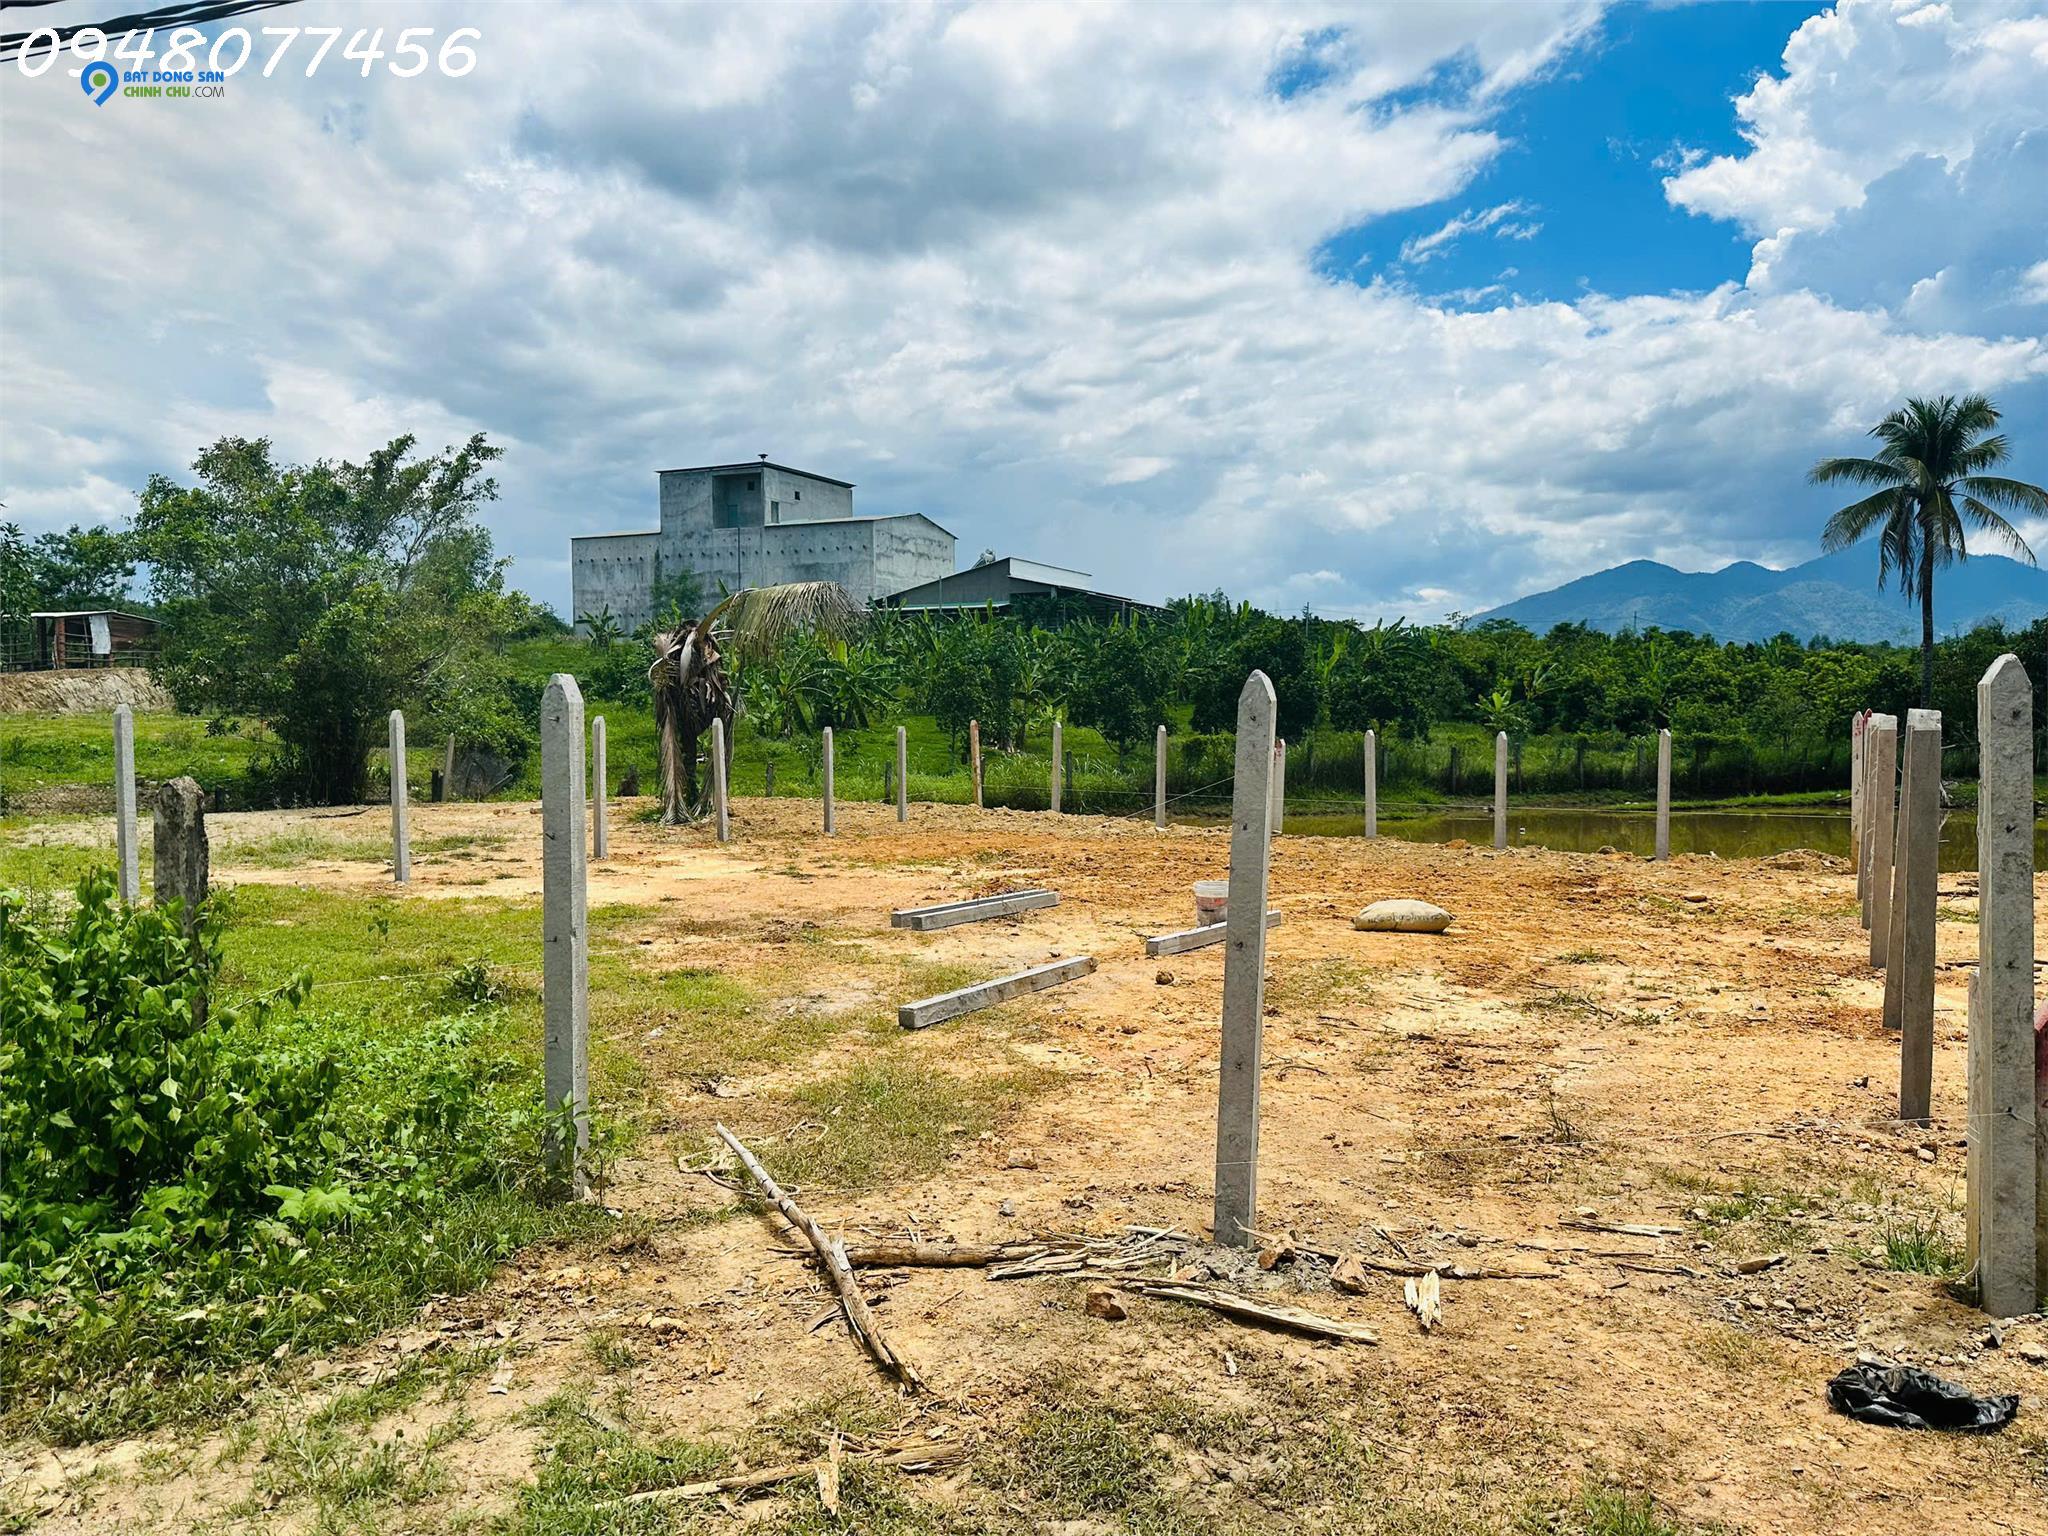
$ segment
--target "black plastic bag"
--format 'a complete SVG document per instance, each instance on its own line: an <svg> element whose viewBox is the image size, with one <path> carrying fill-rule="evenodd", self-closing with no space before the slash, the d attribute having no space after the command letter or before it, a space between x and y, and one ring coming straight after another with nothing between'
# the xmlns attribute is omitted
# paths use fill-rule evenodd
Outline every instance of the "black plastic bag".
<svg viewBox="0 0 2048 1536"><path fill-rule="evenodd" d="M1828 1383L1828 1397L1833 1409L1863 1422L1902 1429L1940 1429L1971 1433L1990 1433L2001 1429L2016 1417L2019 1405L2018 1394L1976 1398L1960 1385L1911 1366L1860 1363L1844 1369Z"/></svg>

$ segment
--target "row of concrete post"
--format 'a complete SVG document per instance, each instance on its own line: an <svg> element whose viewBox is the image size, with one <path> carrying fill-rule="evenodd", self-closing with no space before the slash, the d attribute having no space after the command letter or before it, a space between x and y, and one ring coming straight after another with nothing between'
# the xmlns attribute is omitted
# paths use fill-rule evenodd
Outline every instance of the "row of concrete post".
<svg viewBox="0 0 2048 1536"><path fill-rule="evenodd" d="M1978 684L1977 964L1970 978L1966 1066L1967 1150L1965 1213L1967 1261L1981 1307L1995 1316L2033 1312L2048 1293L2048 1057L2037 1031L2034 977L2034 727L2031 683L2017 657L2007 654L1995 660ZM1932 1117L1933 1003L1941 820L1942 719L1937 711L1909 710L1902 741L1897 717L1864 711L1853 719L1851 734L1851 848L1861 924L1869 930L1869 959L1884 971L1883 1022L1900 1033L1899 1118L1926 1125Z"/></svg>
<svg viewBox="0 0 2048 1536"><path fill-rule="evenodd" d="M1659 732L1654 857L1661 861L1670 856L1672 738L1668 729ZM1495 740L1494 847L1504 849L1508 845L1507 812L1509 744L1505 731ZM1363 743L1364 836L1376 839L1378 747L1376 730L1366 730ZM1276 736L1267 783L1272 803L1269 829L1277 837L1284 817L1288 744ZM1162 830L1168 825L1167 762L1167 727L1161 724L1155 732L1154 826ZM907 729L897 726L890 798L894 803L899 821L908 821ZM1064 755L1062 722L1052 724L1048 806L1054 814L1063 812ZM831 726L822 730L823 821L826 834L834 832L834 740ZM972 802L977 809L984 805L984 776L978 719L968 724ZM720 842L730 839L723 786L722 750L714 750L713 778ZM713 738L721 738L723 722L713 721Z"/></svg>

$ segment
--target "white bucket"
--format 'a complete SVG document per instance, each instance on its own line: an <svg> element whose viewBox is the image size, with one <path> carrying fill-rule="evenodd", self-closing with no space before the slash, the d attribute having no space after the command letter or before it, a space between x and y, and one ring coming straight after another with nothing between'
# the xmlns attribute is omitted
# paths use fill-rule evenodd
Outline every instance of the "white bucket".
<svg viewBox="0 0 2048 1536"><path fill-rule="evenodd" d="M1197 880L1193 885L1195 904L1195 926L1203 927L1226 922L1228 909L1228 880Z"/></svg>

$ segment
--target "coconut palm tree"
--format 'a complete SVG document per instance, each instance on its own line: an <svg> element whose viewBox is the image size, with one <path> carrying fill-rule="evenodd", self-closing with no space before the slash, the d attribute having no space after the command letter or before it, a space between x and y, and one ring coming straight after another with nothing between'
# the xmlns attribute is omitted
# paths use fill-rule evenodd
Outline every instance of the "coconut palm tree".
<svg viewBox="0 0 2048 1536"><path fill-rule="evenodd" d="M1922 622L1922 707L1932 706L1934 642L1933 575L1938 568L1966 558L1965 522L1991 535L2031 565L2033 552L2000 510L2048 516L2048 492L2032 484L1985 473L2009 457L2009 440L1992 432L2001 414L1985 395L1963 397L1915 398L1885 417L1869 434L1882 444L1875 457L1824 458L1808 474L1813 484L1845 483L1871 487L1874 493L1835 512L1823 530L1824 552L1843 550L1875 531L1880 539L1879 588L1896 571L1902 596L1919 599Z"/></svg>
<svg viewBox="0 0 2048 1536"><path fill-rule="evenodd" d="M648 671L660 746L663 822L671 825L694 819L704 812L697 772L698 743L715 718L725 721L728 764L739 698L724 665L728 654L739 664L769 655L791 635L808 632L842 638L856 629L865 615L862 607L838 583L823 581L750 588L731 594L694 624L687 623L653 637L656 659Z"/></svg>

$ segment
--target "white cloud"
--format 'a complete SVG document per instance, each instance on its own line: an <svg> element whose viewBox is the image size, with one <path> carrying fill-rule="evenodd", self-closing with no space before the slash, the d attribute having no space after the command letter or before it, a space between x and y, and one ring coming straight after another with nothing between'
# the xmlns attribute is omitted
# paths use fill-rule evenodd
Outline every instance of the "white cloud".
<svg viewBox="0 0 2048 1536"><path fill-rule="evenodd" d="M1435 230L1411 238L1401 246L1399 260L1408 265L1420 264L1444 253L1465 234L1491 232L1497 238L1532 240L1541 230L1541 224L1525 217L1534 210L1521 201L1510 201L1477 212L1467 209Z"/></svg>
<svg viewBox="0 0 2048 1536"><path fill-rule="evenodd" d="M2017 291L2018 298L2024 303L2037 305L2048 304L2048 259L2034 264L2023 273Z"/></svg>
<svg viewBox="0 0 2048 1536"><path fill-rule="evenodd" d="M1901 307L1924 324L1985 323L1988 309L2009 298L2014 254L2036 255L2048 241L2048 218L2040 193L2048 168L2048 26L2039 0L2023 0L2019 16L1986 4L1925 4L1915 0L1846 0L1804 23L1786 44L1782 73L1763 76L1733 104L1749 146L1746 152L1696 161L1663 183L1670 201L1696 213L1735 221L1758 236L1748 286L1760 292L1811 288L1847 303Z"/></svg>
<svg viewBox="0 0 2048 1536"><path fill-rule="evenodd" d="M1820 512L1799 475L1912 388L2017 388L2048 377L2040 332L1976 324L1963 259L1920 269L1887 305L1833 302L1800 284L1447 311L1392 286L1329 282L1310 263L1332 231L1460 195L1501 150L1496 104L1570 55L1592 10L1502 4L1352 8L678 7L495 10L468 80L238 77L224 103L92 103L56 74L0 93L6 221L0 228L0 502L38 526L107 514L113 488L183 465L218 432L270 432L289 455L359 454L401 428L446 441L479 429L510 445L493 523L522 580L563 607L569 534L653 523L655 469L764 452L858 481L862 510L928 510L962 541L1091 569L1104 586L1153 598L1219 586L1265 602L1363 614L1475 609L1614 560L1810 554ZM1789 190L1715 193L1769 221L1828 204L1831 172ZM391 10L307 4L299 24L398 24ZM1835 99L1800 86L1802 133L1832 145ZM1269 83L1313 39L1314 82L1282 100ZM1514 201L1462 216L1500 237L1529 221ZM1906 315L1910 283L1937 276L1949 313Z"/></svg>

